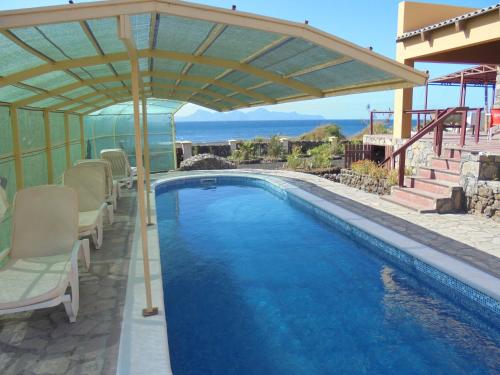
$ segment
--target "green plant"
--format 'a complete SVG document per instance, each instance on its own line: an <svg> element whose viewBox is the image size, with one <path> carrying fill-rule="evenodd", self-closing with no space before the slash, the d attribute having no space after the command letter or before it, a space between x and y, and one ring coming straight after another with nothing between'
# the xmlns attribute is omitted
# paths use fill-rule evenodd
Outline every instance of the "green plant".
<svg viewBox="0 0 500 375"><path fill-rule="evenodd" d="M241 151L242 155L242 160L249 160L255 157L255 146L253 142L251 141L246 141L239 145L239 151Z"/></svg>
<svg viewBox="0 0 500 375"><path fill-rule="evenodd" d="M393 186L398 184L398 171L395 169L393 169L389 171L387 177L387 182L389 186Z"/></svg>
<svg viewBox="0 0 500 375"><path fill-rule="evenodd" d="M312 168L327 168L331 166L332 147L330 143L326 143L311 149L308 153L311 157L310 164Z"/></svg>
<svg viewBox="0 0 500 375"><path fill-rule="evenodd" d="M352 163L351 168L354 172L356 172L360 174L367 175L374 178L385 178L388 176L389 170L384 167L379 165L373 161L367 159L363 160L360 160L356 162Z"/></svg>
<svg viewBox="0 0 500 375"><path fill-rule="evenodd" d="M301 151L300 147L296 146L292 148L292 153L287 156L287 167L291 169L294 169L303 168L305 164L304 160L301 156Z"/></svg>
<svg viewBox="0 0 500 375"><path fill-rule="evenodd" d="M282 145L280 141L279 136L276 135L271 137L268 144L268 148L267 153L270 158L275 159L281 158L284 152Z"/></svg>
<svg viewBox="0 0 500 375"><path fill-rule="evenodd" d="M312 140L317 141L328 140L328 138L334 136L339 139L343 139L345 138L341 132L340 126L333 124L328 124L321 126L317 127L311 131L300 136L299 138L302 140Z"/></svg>
<svg viewBox="0 0 500 375"><path fill-rule="evenodd" d="M232 152L229 158L230 159L238 162L244 160L243 156L243 152L242 151L237 149Z"/></svg>

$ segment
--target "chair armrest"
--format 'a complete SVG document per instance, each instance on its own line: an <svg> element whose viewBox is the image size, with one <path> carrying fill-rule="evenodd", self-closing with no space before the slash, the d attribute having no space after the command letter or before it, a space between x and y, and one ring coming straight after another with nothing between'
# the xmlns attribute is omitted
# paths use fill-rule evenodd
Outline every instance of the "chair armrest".
<svg viewBox="0 0 500 375"><path fill-rule="evenodd" d="M73 245L71 253L71 257L72 259L74 258L78 259L78 254L79 256L80 249L82 245L82 240L76 240Z"/></svg>

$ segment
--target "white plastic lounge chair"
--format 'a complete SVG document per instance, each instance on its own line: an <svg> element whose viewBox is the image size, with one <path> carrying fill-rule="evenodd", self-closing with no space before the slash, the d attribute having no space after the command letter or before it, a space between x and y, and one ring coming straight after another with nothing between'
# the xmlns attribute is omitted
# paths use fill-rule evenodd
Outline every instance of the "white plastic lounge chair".
<svg viewBox="0 0 500 375"><path fill-rule="evenodd" d="M113 210L108 214L109 221L112 225L113 211L117 209L118 189L118 184L115 180L114 182L111 168L111 164L106 160L100 159L91 159L87 160L81 160L77 161L77 164L82 164L97 168L103 168L105 172L106 180L106 200L108 203L108 209L110 208L109 205L111 205Z"/></svg>
<svg viewBox="0 0 500 375"><path fill-rule="evenodd" d="M51 307L63 303L70 322L75 322L79 307L78 257L82 259L87 270L89 265L88 239L86 247L78 238L78 202L77 193L69 187L49 185L26 188L18 192L14 198L12 224L13 222L11 248L1 252L0 257L5 263L0 269L0 315ZM65 293L70 285L70 293Z"/></svg>
<svg viewBox="0 0 500 375"><path fill-rule="evenodd" d="M104 169L91 167L84 164L78 164L64 171L63 180L64 185L72 187L77 191L79 203L79 233L80 239L91 235L95 249L100 249L103 239L103 213L107 211L107 205L105 193L106 179Z"/></svg>
<svg viewBox="0 0 500 375"><path fill-rule="evenodd" d="M128 157L124 150L120 149L103 149L100 154L102 159L109 161L111 164L113 178L118 181L120 187L126 185L128 189L132 188L134 175L136 174L136 168L132 168L129 163Z"/></svg>

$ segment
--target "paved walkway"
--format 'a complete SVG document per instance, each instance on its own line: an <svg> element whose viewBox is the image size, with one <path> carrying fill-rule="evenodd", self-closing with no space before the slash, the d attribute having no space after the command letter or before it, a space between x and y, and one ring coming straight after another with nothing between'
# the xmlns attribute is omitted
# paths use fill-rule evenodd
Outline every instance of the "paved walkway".
<svg viewBox="0 0 500 375"><path fill-rule="evenodd" d="M379 196L337 183L312 175L290 171L276 170L272 171L251 169L247 172L261 173L290 179L307 190L307 183L320 188L316 190L315 194L321 195L321 189L349 200L350 209L359 211L361 207L357 203L377 211L358 212L394 229L405 232L409 236L432 247L449 248L456 255L497 276L500 276L500 224L488 219L479 216L467 214L420 214L416 212L383 200ZM424 238L419 228L426 229ZM389 216L400 219L388 221ZM477 250L472 254L466 250Z"/></svg>
<svg viewBox="0 0 500 375"><path fill-rule="evenodd" d="M0 375L47 375L66 374L70 375L97 374L115 374L120 337L130 255L135 224L135 214L136 208L135 193L124 191L124 195L119 202L119 208L115 215L115 221L112 226L104 224L104 241L101 250L97 251L91 247L91 267L89 272L80 272L80 308L76 323L70 324L62 305L52 308L23 313L0 316Z"/></svg>

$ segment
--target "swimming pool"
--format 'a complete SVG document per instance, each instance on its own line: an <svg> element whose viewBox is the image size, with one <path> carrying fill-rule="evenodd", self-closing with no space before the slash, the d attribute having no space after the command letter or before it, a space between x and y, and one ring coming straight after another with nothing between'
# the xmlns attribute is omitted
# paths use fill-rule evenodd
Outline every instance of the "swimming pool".
<svg viewBox="0 0 500 375"><path fill-rule="evenodd" d="M174 374L258 374L406 373L486 374L500 372L500 333L496 322L483 319L444 296L441 288L433 289L406 268L400 254L387 255L373 250L378 240L356 235L341 223L328 218L311 204L266 182L239 178L220 177L175 181L158 186L156 204L171 363Z"/></svg>

